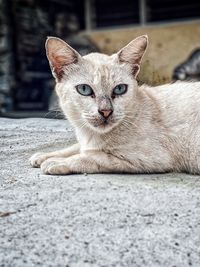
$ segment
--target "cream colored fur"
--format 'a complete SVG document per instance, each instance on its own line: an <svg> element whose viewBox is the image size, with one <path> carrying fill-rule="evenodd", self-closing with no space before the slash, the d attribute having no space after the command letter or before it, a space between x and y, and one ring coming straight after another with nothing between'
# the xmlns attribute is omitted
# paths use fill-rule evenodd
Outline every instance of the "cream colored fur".
<svg viewBox="0 0 200 267"><path fill-rule="evenodd" d="M181 82L154 87L144 86L138 87L136 79L141 61L147 45L147 36L142 36L135 39L118 53L111 56L96 53L90 54L82 58L78 53L61 40L53 37L47 40L47 55L49 59L53 74L57 81L56 90L59 97L61 107L66 116L75 128L78 144L60 151L48 153L38 153L32 156L30 160L32 166L41 168L44 173L49 174L94 173L104 172L113 173L123 172L128 173L178 172L200 173L200 83L185 83ZM102 119L98 111L99 107L105 107L109 104L104 100L105 97L109 98L114 110L106 125L102 123ZM78 94L74 87L79 84L88 84L94 89L95 97L85 96ZM111 94L113 88L119 84L128 84L128 90L126 94L112 99Z"/></svg>

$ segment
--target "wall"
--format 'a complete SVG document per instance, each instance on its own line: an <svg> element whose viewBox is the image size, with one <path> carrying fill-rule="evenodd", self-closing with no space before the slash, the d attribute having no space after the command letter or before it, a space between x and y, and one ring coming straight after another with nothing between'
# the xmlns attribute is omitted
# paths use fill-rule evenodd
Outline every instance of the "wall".
<svg viewBox="0 0 200 267"><path fill-rule="evenodd" d="M99 47L102 52L111 54L117 51L133 39L139 35L148 34L149 38L149 47L143 62L139 78L145 82L154 85L169 82L171 79L172 72L175 66L184 61L194 49L200 47L200 21L186 23L162 25L156 26L140 27L112 30L104 30L88 33L93 42Z"/></svg>

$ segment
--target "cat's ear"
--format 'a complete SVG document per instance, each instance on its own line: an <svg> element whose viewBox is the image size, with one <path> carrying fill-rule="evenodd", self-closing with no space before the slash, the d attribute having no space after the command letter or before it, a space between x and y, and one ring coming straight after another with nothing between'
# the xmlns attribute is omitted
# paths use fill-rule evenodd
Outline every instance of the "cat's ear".
<svg viewBox="0 0 200 267"><path fill-rule="evenodd" d="M142 60L142 58L147 48L148 43L148 39L147 35L143 35L143 36L138 37L132 41L127 45L120 50L117 54L118 56L119 62L124 63L129 63L131 66L134 77L136 77L138 74L140 69L140 65Z"/></svg>
<svg viewBox="0 0 200 267"><path fill-rule="evenodd" d="M52 73L58 83L62 79L64 72L71 64L76 64L81 58L80 54L76 51L70 46L67 43L60 39L55 37L48 37L45 45L47 57L49 61L51 69L52 69Z"/></svg>

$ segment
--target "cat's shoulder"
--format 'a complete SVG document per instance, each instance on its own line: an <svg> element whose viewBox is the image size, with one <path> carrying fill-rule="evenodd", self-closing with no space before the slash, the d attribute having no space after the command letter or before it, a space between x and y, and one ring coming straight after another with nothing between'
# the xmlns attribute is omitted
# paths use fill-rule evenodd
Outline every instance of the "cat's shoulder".
<svg viewBox="0 0 200 267"><path fill-rule="evenodd" d="M200 92L200 82L196 82L190 81L188 82L178 81L174 83L170 83L156 86L150 86L146 84L142 84L139 88L143 91L162 91L179 90L199 90Z"/></svg>
<svg viewBox="0 0 200 267"><path fill-rule="evenodd" d="M145 84L139 87L141 94L146 95L147 95L151 98L163 100L165 99L165 100L169 99L171 101L176 101L180 100L185 102L187 100L188 103L189 99L195 99L195 101L200 101L200 82L182 82L178 81L180 82L171 83L157 86L151 86L145 85Z"/></svg>

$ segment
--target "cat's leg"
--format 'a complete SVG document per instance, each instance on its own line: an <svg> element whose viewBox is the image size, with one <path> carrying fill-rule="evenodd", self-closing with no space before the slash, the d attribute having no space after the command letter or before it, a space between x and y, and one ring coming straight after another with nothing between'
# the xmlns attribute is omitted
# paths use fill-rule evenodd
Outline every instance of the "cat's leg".
<svg viewBox="0 0 200 267"><path fill-rule="evenodd" d="M137 172L137 169L129 162L116 157L110 154L107 154L103 152L89 152L91 153L79 154L75 155L68 158L52 158L48 159L41 164L41 170L46 174L59 174L64 175L62 174L81 173L108 173L113 172L111 173L130 172Z"/></svg>
<svg viewBox="0 0 200 267"><path fill-rule="evenodd" d="M43 162L49 158L56 157L62 157L66 158L74 155L80 152L80 147L78 143L77 143L65 149L60 150L52 152L46 152L48 153L41 152L35 153L29 160L30 162L33 167L40 167L40 166L42 163Z"/></svg>

